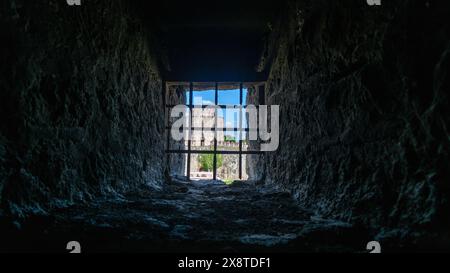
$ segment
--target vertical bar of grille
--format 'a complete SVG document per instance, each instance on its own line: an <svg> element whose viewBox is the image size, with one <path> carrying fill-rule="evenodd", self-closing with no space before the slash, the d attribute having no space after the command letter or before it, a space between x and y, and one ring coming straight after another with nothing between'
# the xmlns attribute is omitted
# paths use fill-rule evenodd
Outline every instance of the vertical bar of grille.
<svg viewBox="0 0 450 273"><path fill-rule="evenodd" d="M217 178L217 137L218 137L217 133L218 111L217 107L218 103L218 84L216 81L215 86L215 115L214 142L214 146L213 165L213 180L216 180Z"/></svg>
<svg viewBox="0 0 450 273"><path fill-rule="evenodd" d="M239 125L239 179L242 180L242 143L243 145L242 136L242 132L243 114L243 83L240 83L240 105L239 118L240 116Z"/></svg>
<svg viewBox="0 0 450 273"><path fill-rule="evenodd" d="M188 180L190 180L191 166L191 143L192 135L193 115L193 84L194 83L190 82L190 86L189 103L189 111L190 115L189 124L189 137L188 142L187 169L187 176Z"/></svg>

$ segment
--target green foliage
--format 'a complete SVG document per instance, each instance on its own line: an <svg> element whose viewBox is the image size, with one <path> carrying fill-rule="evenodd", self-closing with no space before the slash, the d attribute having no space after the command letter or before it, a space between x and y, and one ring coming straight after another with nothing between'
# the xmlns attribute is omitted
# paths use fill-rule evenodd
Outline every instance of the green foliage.
<svg viewBox="0 0 450 273"><path fill-rule="evenodd" d="M237 142L235 137L227 135L225 135L224 138L225 142L231 142L235 143Z"/></svg>
<svg viewBox="0 0 450 273"><path fill-rule="evenodd" d="M203 154L198 157L198 159L200 166L201 170L206 171L212 171L213 169L213 161L214 155L212 154ZM217 168L220 168L223 164L223 155L219 154L217 156Z"/></svg>
<svg viewBox="0 0 450 273"><path fill-rule="evenodd" d="M231 185L236 181L233 179L226 179L222 181L227 185Z"/></svg>

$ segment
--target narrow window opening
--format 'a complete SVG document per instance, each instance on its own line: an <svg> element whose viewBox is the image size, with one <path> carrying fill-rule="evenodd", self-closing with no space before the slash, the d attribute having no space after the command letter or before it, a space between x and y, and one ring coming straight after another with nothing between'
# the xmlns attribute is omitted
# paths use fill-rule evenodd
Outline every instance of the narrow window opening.
<svg viewBox="0 0 450 273"><path fill-rule="evenodd" d="M164 91L166 114L167 156L172 175L184 176L189 180L220 180L228 184L232 183L237 180L248 180L255 171L248 168L247 161L259 157L261 153L258 148L258 141L249 141L249 131L248 116L245 111L247 104L262 104L261 91L264 87L264 83L183 83L167 82ZM175 118L171 116L171 110L178 105L186 106L184 133L186 137L183 141L175 141L171 139L171 129Z"/></svg>

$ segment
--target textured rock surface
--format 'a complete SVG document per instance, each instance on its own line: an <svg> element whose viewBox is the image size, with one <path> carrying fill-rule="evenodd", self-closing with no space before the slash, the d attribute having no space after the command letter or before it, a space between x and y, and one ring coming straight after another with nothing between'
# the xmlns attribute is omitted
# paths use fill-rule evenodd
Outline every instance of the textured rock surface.
<svg viewBox="0 0 450 273"><path fill-rule="evenodd" d="M188 98L186 98L186 90L189 90L189 85L172 85L167 88L166 94L166 104L171 105L184 105L188 104ZM169 165L170 174L176 176L186 176L187 154L168 154L170 164ZM168 150L187 150L184 140L177 141L170 137L168 144ZM166 109L166 118L169 122L166 124L170 129L172 125L179 117L171 117L171 109Z"/></svg>
<svg viewBox="0 0 450 273"><path fill-rule="evenodd" d="M447 3L426 1L383 1L382 7L370 7L363 1L356 5L349 5L344 1L303 1L299 3L291 3L279 25L275 27L262 63L273 60L266 96L268 104L277 104L281 106L280 129L280 150L265 156L266 182L291 191L300 203L321 213L370 228L382 238L390 229L399 234L425 230L431 235L435 230L448 244L449 217L449 114L448 101L450 58L448 14L450 10Z"/></svg>
<svg viewBox="0 0 450 273"><path fill-rule="evenodd" d="M365 252L365 245L360 243L368 240L367 235L344 222L321 218L306 210L299 208L289 194L269 187L256 186L251 183L238 183L228 186L220 182L205 181L197 182L186 182L174 179L172 183L165 184L163 191L154 191L145 196L130 196L126 199L99 199L89 203L55 211L51 217L35 217L21 224L21 233L14 225L4 229L7 231L1 234L0 253L4 247L10 251L18 250L66 252L61 246L65 246L68 238L77 239L82 245L83 252L125 251L192 252L282 251L293 252L305 251L340 252ZM12 237L13 244L9 243Z"/></svg>
<svg viewBox="0 0 450 273"><path fill-rule="evenodd" d="M100 195L117 195L145 189L160 188L164 178L163 119L161 83L154 54L152 38L142 27L138 18L124 1L83 1L82 7L68 7L65 1L13 1L2 1L0 11L2 48L1 52L0 99L0 113L2 120L0 127L0 199L4 213L20 215L32 212L41 212L50 207L69 204L76 201L88 200Z"/></svg>
<svg viewBox="0 0 450 273"><path fill-rule="evenodd" d="M248 175L248 179L254 181L259 181L263 180L265 171L264 166L264 161L263 155L259 154L250 154L248 155L244 155L244 161L246 161L246 170ZM251 86L248 88L247 99L247 104L256 106L260 105L262 98L259 97L259 86ZM261 151L260 143L259 139L255 140L248 140L248 151ZM247 133L248 138L250 138L250 134Z"/></svg>

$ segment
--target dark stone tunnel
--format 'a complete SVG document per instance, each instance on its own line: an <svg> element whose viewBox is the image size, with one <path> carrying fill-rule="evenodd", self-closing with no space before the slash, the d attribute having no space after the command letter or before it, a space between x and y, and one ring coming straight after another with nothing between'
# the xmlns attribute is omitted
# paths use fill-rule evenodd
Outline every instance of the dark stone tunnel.
<svg viewBox="0 0 450 273"><path fill-rule="evenodd" d="M382 1L380 6L370 6L366 0L338 1L237 1L198 3L171 1L123 1L81 0L81 6L69 6L66 1L43 1L1 0L0 148L0 252L66 252L67 241L79 241L86 252L364 252L368 241L379 241L385 252L450 251L449 99L450 77L450 4L443 1ZM264 82L265 105L279 105L279 146L277 150L246 157L247 178L228 185L218 180L193 181L174 173L187 163L167 152L166 141L169 133L166 124L167 82ZM256 90L249 87L248 103L255 102ZM184 88L175 99L185 97Z"/></svg>

